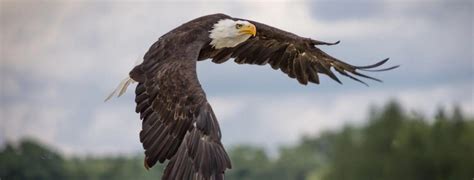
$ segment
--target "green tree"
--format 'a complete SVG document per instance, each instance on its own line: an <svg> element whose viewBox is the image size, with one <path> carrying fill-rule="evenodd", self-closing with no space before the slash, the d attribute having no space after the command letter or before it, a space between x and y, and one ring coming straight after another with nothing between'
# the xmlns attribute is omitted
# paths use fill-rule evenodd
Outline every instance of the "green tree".
<svg viewBox="0 0 474 180"><path fill-rule="evenodd" d="M318 136L305 136L295 145L281 147L276 157L271 157L260 147L243 145L230 148L228 152L232 160L233 168L226 172L226 179L247 180L259 180L263 179L282 180L342 180L346 179L355 180L416 180L420 179L441 180L449 180L470 179L474 178L474 119L463 114L460 108L456 106L450 111L440 109L434 118L428 119L414 113L407 113L397 102L391 102L380 109L374 108L368 119L367 124L356 127L352 126L346 126L340 130L325 132ZM163 170L164 165L160 164L148 171L143 166L143 156L85 157L62 158L60 154L32 140L25 140L16 145L8 144L0 151L0 179L83 179L92 180L111 179L115 180L136 179L140 180L159 179Z"/></svg>
<svg viewBox="0 0 474 180"><path fill-rule="evenodd" d="M323 179L359 179L363 180L372 179L408 179L430 179L441 180L470 179L474 177L474 153L473 119L466 119L458 107L453 109L452 116L447 116L444 110L440 110L434 120L429 120L417 115L410 115L403 111L399 104L391 102L383 110L372 113L368 124L364 127L353 130L346 128L342 132L334 134L329 142L330 150L328 154L328 170L324 174Z"/></svg>
<svg viewBox="0 0 474 180"><path fill-rule="evenodd" d="M226 179L233 180L233 179L238 180L266 179L270 174L271 168L271 163L269 158L263 149L258 147L242 145L243 146L237 146L233 148L229 151L230 158L232 159L232 169L226 173Z"/></svg>
<svg viewBox="0 0 474 180"><path fill-rule="evenodd" d="M15 147L9 144L5 148L0 154L0 175L1 179L39 179L37 180L65 179L67 173L64 167L64 161L60 155L46 148L32 140L25 140L20 143L18 147Z"/></svg>

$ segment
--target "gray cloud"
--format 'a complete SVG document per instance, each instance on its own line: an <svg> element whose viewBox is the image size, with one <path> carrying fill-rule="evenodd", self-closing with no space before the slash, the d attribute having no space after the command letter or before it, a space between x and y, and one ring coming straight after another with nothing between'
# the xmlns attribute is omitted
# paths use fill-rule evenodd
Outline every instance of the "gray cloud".
<svg viewBox="0 0 474 180"><path fill-rule="evenodd" d="M311 13L315 18L319 20L330 21L345 21L349 19L359 20L364 19L372 18L381 14L384 10L383 1L312 1L311 5L312 9Z"/></svg>

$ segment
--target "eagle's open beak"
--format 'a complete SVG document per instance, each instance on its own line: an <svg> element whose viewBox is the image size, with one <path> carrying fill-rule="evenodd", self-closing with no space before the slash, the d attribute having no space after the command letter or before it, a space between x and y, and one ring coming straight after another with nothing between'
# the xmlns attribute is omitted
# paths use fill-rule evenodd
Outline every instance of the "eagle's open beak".
<svg viewBox="0 0 474 180"><path fill-rule="evenodd" d="M239 33L244 34L249 34L253 36L257 35L256 34L256 26L252 24L248 24L250 25L246 25L241 28L239 32Z"/></svg>

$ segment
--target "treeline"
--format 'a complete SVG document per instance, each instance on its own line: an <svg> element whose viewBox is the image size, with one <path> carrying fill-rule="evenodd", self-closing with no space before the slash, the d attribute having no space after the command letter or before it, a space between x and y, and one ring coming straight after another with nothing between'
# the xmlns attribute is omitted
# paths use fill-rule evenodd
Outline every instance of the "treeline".
<svg viewBox="0 0 474 180"><path fill-rule="evenodd" d="M421 179L438 180L474 179L474 118L464 116L460 109L455 107L450 113L440 109L435 118L426 118L416 113L408 113L397 103L392 102L381 108L374 108L369 114L369 118L366 125L360 126L347 126L338 131L324 133L317 137L305 136L294 146L281 147L277 157L271 157L260 147L242 145L230 148L229 153L233 163L233 169L226 172L226 179L235 180L260 180L264 179L279 180L380 180L417 180ZM143 168L143 156L128 157L80 158L64 158L59 154L42 145L30 140L26 140L15 146L8 144L0 151L0 179L139 179L160 179L163 166L154 167L148 171Z"/></svg>

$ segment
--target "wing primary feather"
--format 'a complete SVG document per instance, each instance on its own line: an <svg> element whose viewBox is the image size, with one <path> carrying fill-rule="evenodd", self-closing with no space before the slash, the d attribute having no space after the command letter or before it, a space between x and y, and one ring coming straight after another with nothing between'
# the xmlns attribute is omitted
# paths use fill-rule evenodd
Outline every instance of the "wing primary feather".
<svg viewBox="0 0 474 180"><path fill-rule="evenodd" d="M335 68L340 74L350 78L367 86L368 87L369 85L363 81L355 77L350 75L351 74L346 73L345 71L338 68Z"/></svg>
<svg viewBox="0 0 474 180"><path fill-rule="evenodd" d="M290 49L292 45L291 44L286 48L285 53L283 53L281 58L280 65L279 65L282 72L286 73L287 75L289 71L288 67L289 61L289 59L293 58L292 56L293 52L290 50L288 49Z"/></svg>
<svg viewBox="0 0 474 180"><path fill-rule="evenodd" d="M323 72L321 72L327 75L332 79L339 83L339 84L343 84L342 83L334 73L330 70L330 65L328 68L326 64L322 63L320 64L322 68L323 66Z"/></svg>
<svg viewBox="0 0 474 180"><path fill-rule="evenodd" d="M296 76L296 77L300 84L307 85L308 79L308 77L305 71L306 69L305 61L302 56L303 55L299 55L294 61L294 68Z"/></svg>
<svg viewBox="0 0 474 180"><path fill-rule="evenodd" d="M316 68L317 67L315 67L311 64L310 63L307 67L308 80L311 82L316 83L314 84L319 84L319 79L318 74Z"/></svg>
<svg viewBox="0 0 474 180"><path fill-rule="evenodd" d="M330 70L328 74L330 78L334 80L340 84L344 84L337 78L337 76L332 72Z"/></svg>
<svg viewBox="0 0 474 180"><path fill-rule="evenodd" d="M332 43L328 42L321 41L317 40L311 39L311 42L315 45L327 45L331 46L332 45L336 45L340 43L340 40L337 41Z"/></svg>
<svg viewBox="0 0 474 180"><path fill-rule="evenodd" d="M382 82L382 80L369 76L359 73L355 71L354 71L350 73L366 78L371 79L375 81Z"/></svg>
<svg viewBox="0 0 474 180"><path fill-rule="evenodd" d="M390 58L387 58L383 60L371 65L363 66L353 66L357 69L362 69L360 70L364 69L368 69L380 66L387 62L389 59Z"/></svg>
<svg viewBox="0 0 474 180"><path fill-rule="evenodd" d="M295 58L292 58L287 61L289 61L288 66L288 76L291 78L296 78L295 69ZM295 56L297 56L296 54Z"/></svg>
<svg viewBox="0 0 474 180"><path fill-rule="evenodd" d="M399 65L395 65L397 66L394 66L382 69L360 69L361 71L372 72L378 72L391 70L397 68L401 66Z"/></svg>

